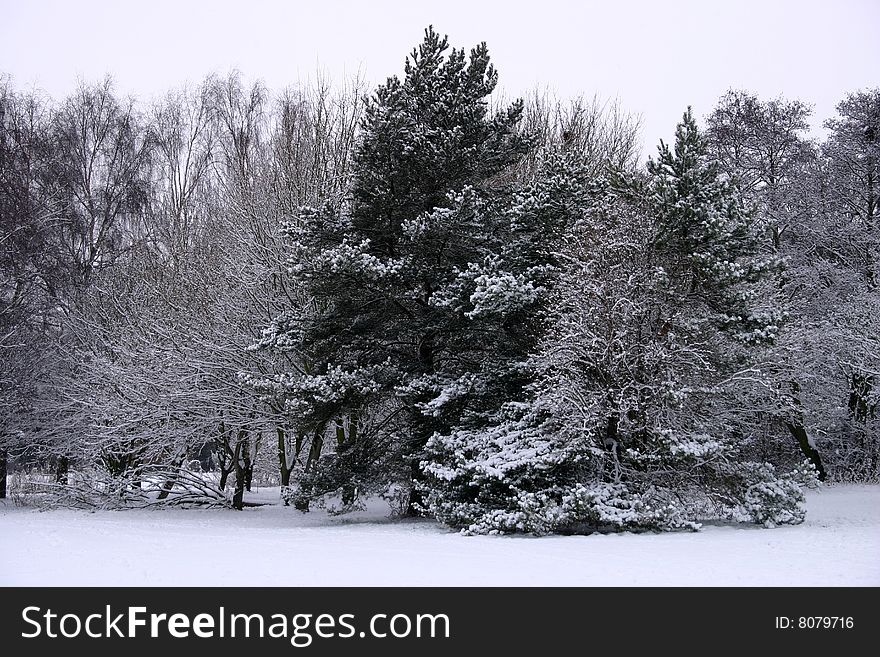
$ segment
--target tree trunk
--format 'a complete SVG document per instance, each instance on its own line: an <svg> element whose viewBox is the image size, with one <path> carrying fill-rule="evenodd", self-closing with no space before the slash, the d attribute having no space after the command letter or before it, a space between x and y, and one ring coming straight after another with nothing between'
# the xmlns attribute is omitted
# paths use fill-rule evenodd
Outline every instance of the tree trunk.
<svg viewBox="0 0 880 657"><path fill-rule="evenodd" d="M785 422L786 426L799 445L801 450L804 454L811 462L817 471L819 481L825 481L827 477L819 452L810 444L806 430L802 423Z"/></svg>
<svg viewBox="0 0 880 657"><path fill-rule="evenodd" d="M408 441L406 457L409 463L409 483L410 487L407 507L404 513L404 517L421 517L424 513L424 498L420 489L420 483L425 481L425 476L421 468L421 463L423 459L425 446L435 431L445 432L448 427L442 427L431 418L422 415L420 411L413 410L412 425L412 433Z"/></svg>
<svg viewBox="0 0 880 657"><path fill-rule="evenodd" d="M235 473L235 486L233 496L233 508L237 510L243 510L244 478L244 469L241 462L242 441L240 439L236 444L233 456L233 465Z"/></svg>
<svg viewBox="0 0 880 657"><path fill-rule="evenodd" d="M423 458L423 452L428 441L435 432L446 433L450 428L439 420L425 416L417 410L411 417L413 429L408 448L410 469L410 493L404 517L419 517L423 515L423 497L418 485L426 480L420 464ZM436 331L430 331L422 337L418 346L418 360L421 371L427 374L435 372ZM426 303L434 292L427 284L424 291ZM428 401L427 397L413 401Z"/></svg>
<svg viewBox="0 0 880 657"><path fill-rule="evenodd" d="M608 458L605 462L605 468L604 477L606 481L617 483L620 479L619 442L619 432L620 414L617 412L612 412L609 417L606 429L606 435L604 441L604 446L608 453Z"/></svg>
<svg viewBox="0 0 880 657"><path fill-rule="evenodd" d="M337 418L335 421L335 428L337 444L337 449L342 448L345 444L345 437L344 420L341 418Z"/></svg>
<svg viewBox="0 0 880 657"><path fill-rule="evenodd" d="M786 426L797 442L802 452L810 461L814 466L817 472L818 480L825 481L827 477L826 471L822 462L819 452L810 444L807 433L802 420L800 418L793 421L785 421ZM799 397L800 387L798 381L792 381L790 385L793 395L793 400L796 406L800 408L801 404Z"/></svg>
<svg viewBox="0 0 880 657"><path fill-rule="evenodd" d="M850 392L848 404L851 416L857 422L865 423L869 418L873 418L876 414L876 408L869 403L874 381L872 376L859 373L852 373L850 381Z"/></svg>
<svg viewBox="0 0 880 657"><path fill-rule="evenodd" d="M297 433L295 438L294 457L294 461L297 461L301 452L305 438L305 435L301 433Z"/></svg>
<svg viewBox="0 0 880 657"><path fill-rule="evenodd" d="M163 500L167 498L172 490L174 485L174 479L170 479L165 481L158 496L157 495L157 500Z"/></svg>
<svg viewBox="0 0 880 657"><path fill-rule="evenodd" d="M425 446L435 431L445 431L446 427L441 427L430 418L422 416L420 412L416 411L418 416L413 423L413 435L409 442L408 449L408 456L410 471L410 493L404 517L419 517L423 515L423 497L418 485L426 479L420 464L423 459Z"/></svg>
<svg viewBox="0 0 880 657"><path fill-rule="evenodd" d="M69 460L67 456L60 456L57 461L55 478L55 482L63 485L67 485L69 477Z"/></svg>
<svg viewBox="0 0 880 657"><path fill-rule="evenodd" d="M323 447L323 427L315 431L307 459L305 470L306 472L310 472L317 466Z"/></svg>
<svg viewBox="0 0 880 657"><path fill-rule="evenodd" d="M225 428L225 424L222 420L219 424L219 433L214 443L217 465L220 471L220 475L219 486L221 491L225 491L229 475L233 472L234 467L231 461L232 453L230 446L229 439Z"/></svg>
<svg viewBox="0 0 880 657"><path fill-rule="evenodd" d="M348 429L347 442L350 448L354 448L357 444L358 438L359 421L357 413L352 413L349 418L349 424ZM350 496L349 504L354 502L357 492L357 488L352 484L350 490L344 491L343 500L345 503L345 497L346 491Z"/></svg>
<svg viewBox="0 0 880 657"><path fill-rule="evenodd" d="M422 516L423 496L417 487L417 483L424 478L420 465L421 458L410 459L410 473L411 485L409 497L406 510L403 515L406 517L418 517Z"/></svg>
<svg viewBox="0 0 880 657"><path fill-rule="evenodd" d="M239 433L239 438L242 444L242 474L246 491L250 493L253 473L253 462L251 458L250 447L250 440L246 429L242 429Z"/></svg>
<svg viewBox="0 0 880 657"><path fill-rule="evenodd" d="M323 432L324 426L320 425L314 432L312 441L307 458L306 464L304 469L306 474L311 473L317 466L323 447ZM301 512L309 512L310 501L308 495L304 493L298 495L294 501L294 507Z"/></svg>
<svg viewBox="0 0 880 657"><path fill-rule="evenodd" d="M176 481L176 477L172 477L163 484L162 489L157 497L158 500L163 500L167 498L172 490ZM185 456L181 456L173 461L172 462L171 467L176 470L182 466Z"/></svg>
<svg viewBox="0 0 880 657"><path fill-rule="evenodd" d="M8 450L4 448L0 450L0 499L5 499L7 495L7 484L8 462Z"/></svg>
<svg viewBox="0 0 880 657"><path fill-rule="evenodd" d="M289 500L286 491L289 489L290 477L292 469L287 462L287 456L285 430L281 427L276 427L278 443L278 453L281 489L281 497L285 506L289 506Z"/></svg>
<svg viewBox="0 0 880 657"><path fill-rule="evenodd" d="M353 416L349 422L349 427L348 436L346 434L344 418L337 418L336 424L337 453L341 456L345 451L353 446L353 431L356 436L356 425ZM356 495L356 486L350 481L343 485L342 490L341 499L344 506L350 506L355 501Z"/></svg>

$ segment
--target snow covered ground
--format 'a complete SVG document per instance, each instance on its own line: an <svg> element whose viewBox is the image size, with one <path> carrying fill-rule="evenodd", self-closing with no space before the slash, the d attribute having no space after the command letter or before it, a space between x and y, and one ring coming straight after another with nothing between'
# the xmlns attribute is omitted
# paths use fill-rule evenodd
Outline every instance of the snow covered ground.
<svg viewBox="0 0 880 657"><path fill-rule="evenodd" d="M305 514L276 505L248 508L241 512L221 510L156 510L89 512L62 510L44 512L0 505L0 585L147 585L231 585L268 586L381 585L672 586L685 585L880 586L880 486L835 486L808 493L808 518L803 525L769 530L750 527L710 526L699 533L602 535L565 537L462 537L429 520L388 520L383 504L349 516L332 517L320 511ZM263 489L250 499L273 500L278 490Z"/></svg>

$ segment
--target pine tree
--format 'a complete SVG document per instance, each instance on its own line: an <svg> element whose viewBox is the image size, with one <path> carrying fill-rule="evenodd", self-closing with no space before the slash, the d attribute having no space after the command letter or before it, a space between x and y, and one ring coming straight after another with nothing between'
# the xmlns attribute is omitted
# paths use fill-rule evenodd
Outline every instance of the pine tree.
<svg viewBox="0 0 880 657"><path fill-rule="evenodd" d="M757 257L761 246L750 217L731 182L722 175L717 161L708 158L708 142L697 127L689 108L677 128L674 152L661 142L658 159L648 161L650 205L659 222L655 243L656 251L663 259L664 272L675 282L676 292L705 306L709 320L724 330L732 332L739 341L752 344L772 340L778 332L781 316L775 309L758 309L755 305L760 290L753 285L782 263L772 257Z"/></svg>
<svg viewBox="0 0 880 657"><path fill-rule="evenodd" d="M294 244L294 275L315 303L307 316L283 316L267 331L266 347L293 346L303 354L304 371L279 383L279 391L316 433L333 424L342 427L334 457L325 460L323 490L356 479L363 485L383 477L418 478L420 453L430 435L456 421L474 405L470 395L481 377L496 378L494 352L516 349L515 320L497 312L495 297L521 284L516 274L506 271L501 251L506 238L500 209L505 195L504 173L528 149L528 140L516 132L523 105L518 101L505 110L490 113L488 97L498 82L484 43L469 52L451 48L431 27L406 62L404 79L392 77L368 100L355 159L355 181L348 201L303 211L287 230ZM511 332L495 331L506 320Z"/></svg>
<svg viewBox="0 0 880 657"><path fill-rule="evenodd" d="M599 530L696 528L699 518L718 516L768 524L801 521L803 513L797 474L779 476L769 464L747 462L738 448L750 430L750 410L744 398L761 372L749 358L755 346L773 340L781 320L777 309L757 297L761 282L775 270L776 261L758 256L757 238L736 194L707 156L705 142L688 111L677 130L674 151L661 144L659 159L649 164L647 178L619 176L576 188L580 207L560 253L561 272L545 310L547 330L528 367L533 378L529 399L509 402L496 415L494 428L436 436L428 445L429 505L440 520L469 532L586 532ZM576 180L575 170L560 174Z"/></svg>

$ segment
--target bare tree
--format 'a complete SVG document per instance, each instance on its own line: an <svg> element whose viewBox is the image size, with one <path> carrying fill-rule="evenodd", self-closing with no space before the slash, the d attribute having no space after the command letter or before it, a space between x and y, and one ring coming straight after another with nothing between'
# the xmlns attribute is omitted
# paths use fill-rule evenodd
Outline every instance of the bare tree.
<svg viewBox="0 0 880 657"><path fill-rule="evenodd" d="M110 265L117 255L133 243L142 229L142 212L147 200L148 185L145 163L150 154L148 135L131 99L122 102L114 95L112 82L109 78L96 85L81 84L54 115L53 124L58 153L57 168L59 211L58 238L68 265L70 283L82 288L87 286L94 271Z"/></svg>
<svg viewBox="0 0 880 657"><path fill-rule="evenodd" d="M10 89L9 80L0 78L0 498L5 497L10 453L20 456L29 445L31 412L38 402L38 372L47 358L52 358L47 338L57 327L57 314L49 292L56 287L59 279L58 254L53 241L55 210L51 169L54 154L50 132L50 113L47 101L37 93L21 94Z"/></svg>
<svg viewBox="0 0 880 657"><path fill-rule="evenodd" d="M632 170L637 166L641 144L641 118L624 110L618 101L604 101L597 96L590 99L580 96L567 100L560 99L549 92L536 89L526 100L521 128L524 133L532 136L537 147L530 156L524 159L525 170L534 174L537 160L535 158L540 148L562 149L577 155L587 169L594 175L610 170L627 171Z"/></svg>

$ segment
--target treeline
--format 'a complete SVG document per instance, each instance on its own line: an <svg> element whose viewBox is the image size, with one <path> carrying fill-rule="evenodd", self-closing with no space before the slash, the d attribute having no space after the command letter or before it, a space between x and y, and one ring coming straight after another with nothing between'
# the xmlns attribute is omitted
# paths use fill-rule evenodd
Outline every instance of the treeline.
<svg viewBox="0 0 880 657"><path fill-rule="evenodd" d="M469 532L585 532L605 529L694 527L701 519L720 518L775 524L803 519L801 486L813 479L875 481L878 474L877 402L878 338L877 244L880 89L853 93L841 102L823 143L807 138L809 107L798 101L762 100L739 90L724 95L701 129L688 110L672 143L641 167L638 121L618 107L539 96L505 105L491 101L498 79L485 46L457 51L431 29L407 60L405 71L368 95L358 80L341 89L320 83L271 96L261 84L246 85L234 74L175 92L148 107L117 96L110 81L83 86L62 102L0 86L0 286L0 496L6 496L7 470L43 473L34 497L66 504L230 503L239 509L255 476L276 475L284 500L301 510L329 497L346 510L370 495L385 495L402 512L427 514Z"/></svg>

